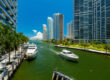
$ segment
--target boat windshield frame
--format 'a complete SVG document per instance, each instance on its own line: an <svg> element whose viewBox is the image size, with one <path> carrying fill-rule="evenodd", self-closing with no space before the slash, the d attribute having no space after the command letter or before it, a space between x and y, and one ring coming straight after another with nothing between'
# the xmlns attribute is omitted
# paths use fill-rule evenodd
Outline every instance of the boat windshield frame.
<svg viewBox="0 0 110 80"><path fill-rule="evenodd" d="M27 48L30 49L36 49L34 47L32 48Z"/></svg>
<svg viewBox="0 0 110 80"><path fill-rule="evenodd" d="M72 52L62 52L65 54L72 54Z"/></svg>
<svg viewBox="0 0 110 80"><path fill-rule="evenodd" d="M35 46L28 46L31 47L37 47Z"/></svg>
<svg viewBox="0 0 110 80"><path fill-rule="evenodd" d="M67 54L72 54L72 52L67 52Z"/></svg>

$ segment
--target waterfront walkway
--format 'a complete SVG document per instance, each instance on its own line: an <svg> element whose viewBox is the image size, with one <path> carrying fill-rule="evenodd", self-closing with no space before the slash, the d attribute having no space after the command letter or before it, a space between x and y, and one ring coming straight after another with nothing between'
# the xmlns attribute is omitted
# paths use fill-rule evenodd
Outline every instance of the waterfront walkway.
<svg viewBox="0 0 110 80"><path fill-rule="evenodd" d="M12 76L14 72L18 67L21 63L24 57L25 50L22 50L21 52L20 47L18 51L16 51L16 59L15 56L15 51L12 51L10 55L10 62L8 65L9 59L9 54L7 54L3 56L2 57L0 63L0 69L1 73L0 76L0 80L7 80Z"/></svg>
<svg viewBox="0 0 110 80"><path fill-rule="evenodd" d="M110 55L110 52L101 51L90 49L77 48L73 47L67 47L60 45L55 45L55 47L64 48L74 49L79 50L91 52L100 54L109 55Z"/></svg>
<svg viewBox="0 0 110 80"><path fill-rule="evenodd" d="M2 56L0 63L0 69L3 68L2 62L3 63L7 63L9 60L9 54L6 54ZM12 51L10 54L10 61L13 61L15 56L15 51ZM19 49L17 52L16 50L16 55L20 54L20 53Z"/></svg>

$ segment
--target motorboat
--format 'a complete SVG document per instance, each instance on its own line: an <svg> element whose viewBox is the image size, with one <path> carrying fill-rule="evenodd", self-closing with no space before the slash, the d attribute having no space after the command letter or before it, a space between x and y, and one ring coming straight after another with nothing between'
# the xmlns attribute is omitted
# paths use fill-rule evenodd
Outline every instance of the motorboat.
<svg viewBox="0 0 110 80"><path fill-rule="evenodd" d="M61 50L63 51L59 53L59 57L60 56L65 59L71 61L77 61L79 58L76 54L72 53L72 52L65 49L63 50Z"/></svg>
<svg viewBox="0 0 110 80"><path fill-rule="evenodd" d="M33 59L37 58L36 57L36 55L38 51L36 44L29 44L27 50L26 54L26 58L30 60Z"/></svg>

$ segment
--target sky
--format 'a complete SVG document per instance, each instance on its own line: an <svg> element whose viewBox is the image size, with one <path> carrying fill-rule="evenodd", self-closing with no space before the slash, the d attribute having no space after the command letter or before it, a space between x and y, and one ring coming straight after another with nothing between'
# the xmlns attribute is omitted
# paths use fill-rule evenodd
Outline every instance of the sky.
<svg viewBox="0 0 110 80"><path fill-rule="evenodd" d="M53 17L53 14L56 13L60 13L64 14L64 35L67 35L67 23L68 23L73 20L73 0L18 0L18 11L17 15L18 13L17 20L17 27L18 25L17 30L19 32L24 32L22 33L30 38L37 36L42 35L43 31L43 27L42 26L43 24L47 24L47 17Z"/></svg>

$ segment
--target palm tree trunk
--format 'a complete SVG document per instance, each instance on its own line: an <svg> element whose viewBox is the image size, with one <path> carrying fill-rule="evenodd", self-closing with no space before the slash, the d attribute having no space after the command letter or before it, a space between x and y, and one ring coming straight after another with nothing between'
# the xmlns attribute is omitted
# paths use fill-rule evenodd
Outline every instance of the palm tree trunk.
<svg viewBox="0 0 110 80"><path fill-rule="evenodd" d="M9 53L9 64L10 62L10 51Z"/></svg>
<svg viewBox="0 0 110 80"><path fill-rule="evenodd" d="M16 57L16 49L15 51L15 59Z"/></svg>

